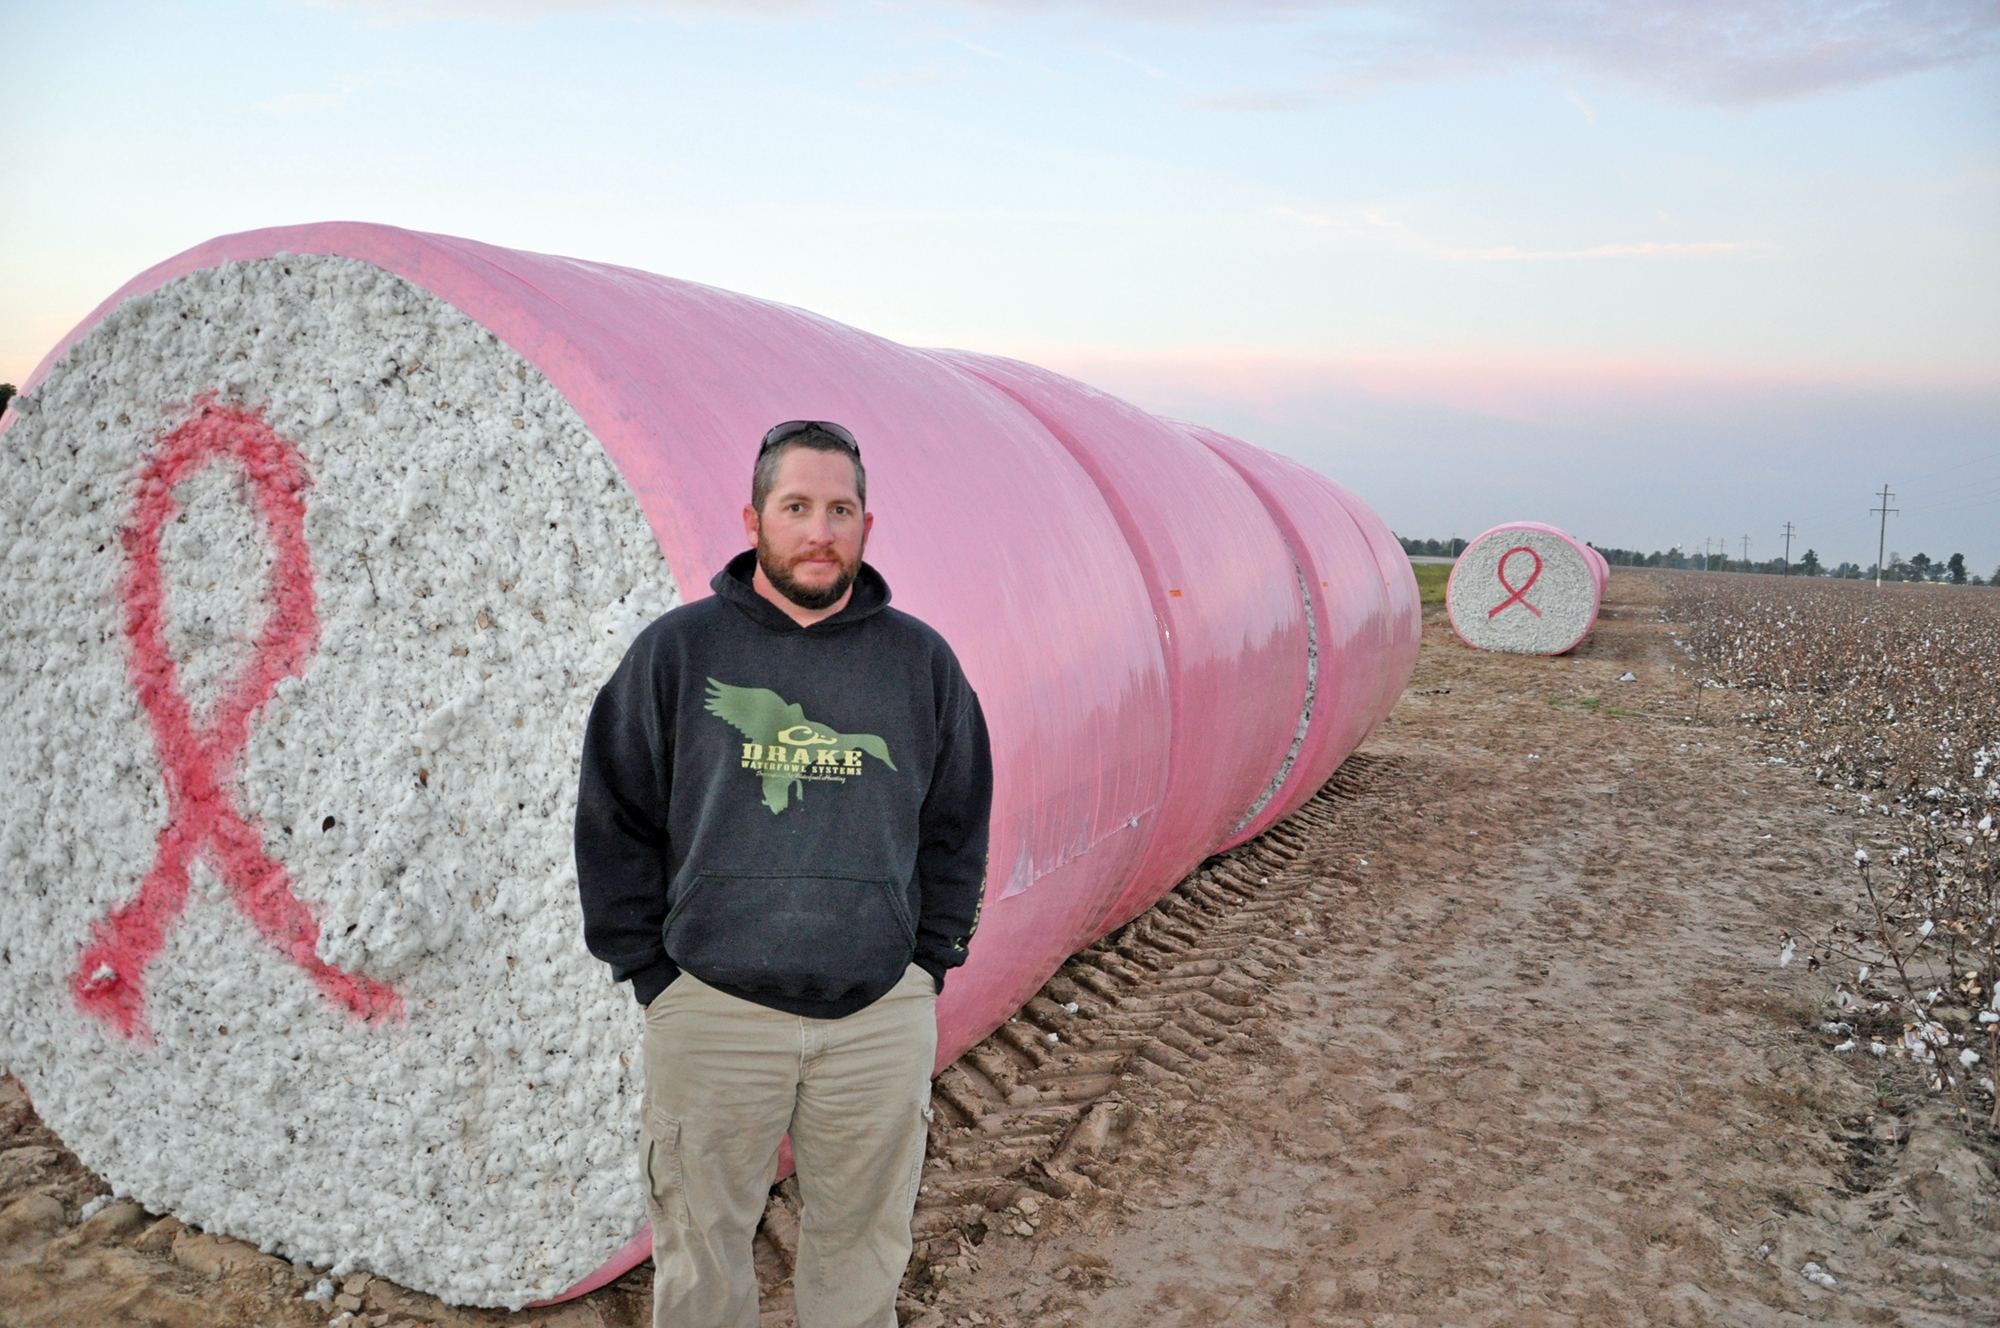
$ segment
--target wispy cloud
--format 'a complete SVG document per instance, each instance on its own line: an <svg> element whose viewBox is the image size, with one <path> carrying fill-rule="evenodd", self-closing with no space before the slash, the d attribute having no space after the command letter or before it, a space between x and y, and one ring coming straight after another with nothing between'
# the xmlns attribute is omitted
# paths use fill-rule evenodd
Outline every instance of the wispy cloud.
<svg viewBox="0 0 2000 1328"><path fill-rule="evenodd" d="M869 90L931 85L959 79L962 74L928 67L923 69L857 81L856 87Z"/></svg>
<svg viewBox="0 0 2000 1328"><path fill-rule="evenodd" d="M367 80L351 78L338 81L333 91L289 94L255 103L256 110L275 115L291 115L314 111L338 108L345 105L354 95L370 86Z"/></svg>
<svg viewBox="0 0 2000 1328"><path fill-rule="evenodd" d="M1402 249L1442 261L1462 263L1521 263L1629 259L1705 259L1775 255L1777 246L1759 240L1614 242L1566 248L1526 248L1510 245L1468 246L1447 244L1432 239L1378 208L1363 208L1350 211L1310 212L1278 205L1270 210L1275 216L1303 227L1335 231L1346 237L1371 234L1383 235Z"/></svg>
<svg viewBox="0 0 2000 1328"><path fill-rule="evenodd" d="M1266 113L1299 110L1319 103L1323 98L1302 94L1273 92L1235 91L1183 99L1182 105L1196 109L1230 112Z"/></svg>
<svg viewBox="0 0 2000 1328"><path fill-rule="evenodd" d="M1009 53L975 42L963 37L953 37L950 41L964 49L998 63L1029 70L1053 81L1074 84L1083 81L1070 74L1035 63L1019 59Z"/></svg>
<svg viewBox="0 0 2000 1328"><path fill-rule="evenodd" d="M1164 71L1123 51L1091 42L1079 42L1080 48L1132 66L1156 79L1165 80L1170 76Z"/></svg>
<svg viewBox="0 0 2000 1328"><path fill-rule="evenodd" d="M436 20L475 19L507 23L528 23L545 18L580 14L638 14L649 12L742 17L804 15L825 7L817 0L301 0L307 7L371 12L380 19L396 25Z"/></svg>
<svg viewBox="0 0 2000 1328"><path fill-rule="evenodd" d="M1187 24L1289 24L1301 29L1302 44L1318 57L1327 91L1356 92L1389 83L1459 76L1504 68L1561 68L1617 77L1687 100L1742 103L1788 99L1932 69L1973 64L2000 54L2000 5L1986 0L1758 0L1448 0L1065 0L1062 11L1087 10L1144 22ZM964 0L980 8L1014 12L1054 12L1052 0Z"/></svg>
<svg viewBox="0 0 2000 1328"><path fill-rule="evenodd" d="M1335 225L1334 219L1325 215L1301 212L1287 207L1280 206L1273 209L1275 214L1299 224L1319 228L1327 228Z"/></svg>
<svg viewBox="0 0 2000 1328"><path fill-rule="evenodd" d="M1775 253L1775 247L1762 241L1715 241L1711 242L1648 242L1607 244L1567 250L1525 250L1509 246L1474 249L1437 248L1437 256L1451 261L1472 262L1529 262L1616 258L1704 258Z"/></svg>
<svg viewBox="0 0 2000 1328"><path fill-rule="evenodd" d="M1319 67L1319 92L1349 95L1392 83L1460 77L1501 69L1561 69L1617 78L1686 100L1731 104L1790 99L1934 69L1974 64L2000 55L2000 4L1987 0L1542 0L1066 0L880 0L893 12L946 7L1020 16L1091 16L1147 24L1252 26L1282 24L1297 30L1296 45ZM824 15L840 10L840 0L303 0L318 7L361 10L394 24L461 17L521 23L558 15L666 13L692 17L764 19ZM1288 110L1312 102L1300 93L1220 92L1189 103L1215 110Z"/></svg>

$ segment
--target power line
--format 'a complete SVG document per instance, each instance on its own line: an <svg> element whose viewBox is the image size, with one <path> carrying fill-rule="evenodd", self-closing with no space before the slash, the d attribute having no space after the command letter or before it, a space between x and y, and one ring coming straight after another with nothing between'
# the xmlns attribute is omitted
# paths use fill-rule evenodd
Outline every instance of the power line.
<svg viewBox="0 0 2000 1328"><path fill-rule="evenodd" d="M1921 509L1912 509L1910 514L1935 516L1988 506L2000 501L2000 490L1991 493L1971 495L1960 501L1936 505Z"/></svg>
<svg viewBox="0 0 2000 1328"><path fill-rule="evenodd" d="M1972 485L1958 488L1940 499L1911 509L1911 514L1915 515L1962 506L1966 500L2000 495L2000 477L1995 479L1974 481Z"/></svg>
<svg viewBox="0 0 2000 1328"><path fill-rule="evenodd" d="M1886 515L1899 513L1899 509L1892 509L1887 505L1894 495L1885 484L1881 494L1881 506L1876 509L1870 509L1871 513L1879 513L1881 518L1880 532L1878 536L1878 559L1876 567L1876 586L1879 590L1881 582L1882 564L1886 546Z"/></svg>
<svg viewBox="0 0 2000 1328"><path fill-rule="evenodd" d="M1918 482L1964 468L1965 466L1979 464L1990 460L1990 457L1976 456L1966 460L1948 465L1939 469L1919 475L1906 482Z"/></svg>

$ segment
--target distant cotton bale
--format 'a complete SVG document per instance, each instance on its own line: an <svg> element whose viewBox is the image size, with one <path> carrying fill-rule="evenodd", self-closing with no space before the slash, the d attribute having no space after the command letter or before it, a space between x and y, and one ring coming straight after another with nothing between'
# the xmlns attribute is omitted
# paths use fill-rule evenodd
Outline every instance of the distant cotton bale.
<svg viewBox="0 0 2000 1328"><path fill-rule="evenodd" d="M1537 523L1513 523L1492 528L1472 541L1458 559L1447 585L1446 605L1455 630L1467 644L1482 649L1516 653L1553 655L1567 652L1579 644L1594 625L1608 577L1608 565L1596 551L1554 527Z"/></svg>

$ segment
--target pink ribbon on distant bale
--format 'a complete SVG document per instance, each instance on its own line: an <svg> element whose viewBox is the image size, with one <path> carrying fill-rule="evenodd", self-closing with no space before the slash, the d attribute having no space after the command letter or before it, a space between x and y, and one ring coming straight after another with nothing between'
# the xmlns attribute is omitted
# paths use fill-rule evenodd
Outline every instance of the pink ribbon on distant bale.
<svg viewBox="0 0 2000 1328"><path fill-rule="evenodd" d="M129 561L119 586L131 652L129 676L151 724L168 803L168 821L158 835L156 858L135 896L95 923L69 985L80 1007L130 1039L147 1039L144 974L185 905L191 864L199 857L223 881L236 905L267 943L305 971L325 995L359 1017L380 1020L400 1015L401 998L393 989L326 964L317 957L318 926L309 909L293 894L287 870L265 853L260 831L237 810L226 782L248 742L251 720L286 677L300 676L319 639L312 570L304 529L304 492L310 480L299 452L252 410L200 401L195 415L168 435L141 471L131 523L120 535ZM198 727L165 640L160 535L179 510L173 488L220 460L241 466L276 553L269 584L272 605L249 658L228 678L205 724Z"/></svg>
<svg viewBox="0 0 2000 1328"><path fill-rule="evenodd" d="M1496 576L1501 586L1510 593L1508 598L1489 611L1489 620L1517 602L1538 618L1542 616L1539 610L1525 599L1526 594L1539 578L1543 569L1543 563L1537 552L1529 546L1516 546L1507 550L1501 557L1496 566ZM1517 589L1508 581L1505 570L1508 560L1518 553L1526 553L1534 560L1534 568L1526 583Z"/></svg>

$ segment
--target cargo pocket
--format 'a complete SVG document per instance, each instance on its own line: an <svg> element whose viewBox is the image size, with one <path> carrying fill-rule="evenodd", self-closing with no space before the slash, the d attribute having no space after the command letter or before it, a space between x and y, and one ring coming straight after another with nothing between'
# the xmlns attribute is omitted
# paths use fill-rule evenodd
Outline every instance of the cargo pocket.
<svg viewBox="0 0 2000 1328"><path fill-rule="evenodd" d="M919 1108L920 1116L912 1149L913 1154L908 1182L907 1220L913 1220L915 1206L921 1190L923 1165L926 1157L929 1128L935 1119L933 1111L927 1099Z"/></svg>
<svg viewBox="0 0 2000 1328"><path fill-rule="evenodd" d="M649 1108L644 1114L642 1126L642 1167L650 1216L654 1222L669 1222L682 1228L689 1224L680 1144L681 1127L679 1122L655 1108Z"/></svg>

